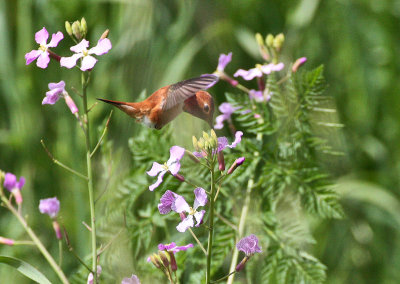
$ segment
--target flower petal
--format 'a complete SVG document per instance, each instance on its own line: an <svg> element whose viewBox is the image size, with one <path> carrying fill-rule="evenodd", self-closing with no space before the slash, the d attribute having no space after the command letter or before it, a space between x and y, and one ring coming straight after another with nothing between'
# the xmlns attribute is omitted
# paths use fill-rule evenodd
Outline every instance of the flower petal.
<svg viewBox="0 0 400 284"><path fill-rule="evenodd" d="M189 216L179 223L177 227L175 228L180 232L185 232L189 227L193 227L194 223L192 214L191 216L190 214Z"/></svg>
<svg viewBox="0 0 400 284"><path fill-rule="evenodd" d="M89 41L88 41L84 39L81 42L76 45L73 46L69 49L72 51L76 53L81 53L86 50L89 46Z"/></svg>
<svg viewBox="0 0 400 284"><path fill-rule="evenodd" d="M190 212L190 207L184 198L178 194L171 206L172 210L178 213L186 212Z"/></svg>
<svg viewBox="0 0 400 284"><path fill-rule="evenodd" d="M170 149L170 157L169 161L172 160L181 160L185 153L185 149L179 146L172 146ZM168 162L167 163L168 165Z"/></svg>
<svg viewBox="0 0 400 284"><path fill-rule="evenodd" d="M60 208L60 204L59 200L55 197L53 198L41 199L40 202L39 207L39 211L43 214L47 214L52 218L56 217L58 213Z"/></svg>
<svg viewBox="0 0 400 284"><path fill-rule="evenodd" d="M100 39L95 47L91 48L88 52L90 54L103 55L107 53L112 47L111 41L107 38L103 39Z"/></svg>
<svg viewBox="0 0 400 284"><path fill-rule="evenodd" d="M170 250L176 247L176 244L173 242L169 244L159 244L158 246L158 250Z"/></svg>
<svg viewBox="0 0 400 284"><path fill-rule="evenodd" d="M252 99L253 99L258 102L262 102L266 100L265 99L263 95L263 92L261 91L257 91L253 89L249 91L249 98Z"/></svg>
<svg viewBox="0 0 400 284"><path fill-rule="evenodd" d="M92 56L88 55L84 57L81 64L81 68L79 68L83 71L86 71L92 69L98 60Z"/></svg>
<svg viewBox="0 0 400 284"><path fill-rule="evenodd" d="M243 132L241 131L237 131L235 134L235 138L234 142L230 145L227 146L230 148L234 148L238 145L237 144L241 142L241 138L243 134Z"/></svg>
<svg viewBox="0 0 400 284"><path fill-rule="evenodd" d="M175 253L179 251L186 251L188 249L193 247L193 244L190 243L190 244L183 246L176 246L171 250Z"/></svg>
<svg viewBox="0 0 400 284"><path fill-rule="evenodd" d="M47 68L48 64L50 61L49 53L46 51L47 52L42 52L38 58L36 64L39 67L44 69Z"/></svg>
<svg viewBox="0 0 400 284"><path fill-rule="evenodd" d="M163 195L160 200L160 202L158 205L158 207L160 214L165 214L169 213L172 209L171 207L175 199L178 195L173 192L169 190L167 190Z"/></svg>
<svg viewBox="0 0 400 284"><path fill-rule="evenodd" d="M4 178L4 182L3 186L8 190L11 191L15 186L16 188L17 179L15 175L11 173L6 173Z"/></svg>
<svg viewBox="0 0 400 284"><path fill-rule="evenodd" d="M149 186L149 190L152 191L156 188L162 183L164 174L166 173L166 171L162 171L158 176L157 181L153 184Z"/></svg>
<svg viewBox="0 0 400 284"><path fill-rule="evenodd" d="M202 221L205 214L205 210L201 210L201 211L195 213L194 216L196 220L196 222L197 222L195 226L198 227L199 227Z"/></svg>
<svg viewBox="0 0 400 284"><path fill-rule="evenodd" d="M133 275L129 278L124 278L121 283L122 284L140 284L140 280L139 279L136 275L132 274Z"/></svg>
<svg viewBox="0 0 400 284"><path fill-rule="evenodd" d="M42 105L47 104L53 105L59 100L60 96L56 94L48 92L47 91L46 96L42 101Z"/></svg>
<svg viewBox="0 0 400 284"><path fill-rule="evenodd" d="M222 129L224 125L223 122L223 121L227 120L227 119L226 115L222 114L222 115L217 116L215 120L216 120L216 124L214 126L215 129Z"/></svg>
<svg viewBox="0 0 400 284"><path fill-rule="evenodd" d="M262 252L261 248L258 244L259 240L258 239L253 233L252 235L250 235L241 239L236 245L236 246L239 251L242 251L248 256L257 252L258 253Z"/></svg>
<svg viewBox="0 0 400 284"><path fill-rule="evenodd" d="M226 137L218 137L218 145L217 152L219 152L226 148L229 145L228 140Z"/></svg>
<svg viewBox="0 0 400 284"><path fill-rule="evenodd" d="M260 77L262 76L262 72L257 68L252 68L247 71L242 69L237 70L233 77L237 77L240 76L244 79L247 80L251 80L256 77Z"/></svg>
<svg viewBox="0 0 400 284"><path fill-rule="evenodd" d="M32 62L37 58L39 57L39 55L44 51L38 50L34 50L30 51L31 52L25 54L26 65L28 65Z"/></svg>
<svg viewBox="0 0 400 284"><path fill-rule="evenodd" d="M57 83L50 83L49 82L48 87L50 90L57 89L55 88L60 89L60 87L63 91L65 88L65 83L63 80Z"/></svg>
<svg viewBox="0 0 400 284"><path fill-rule="evenodd" d="M53 32L52 37L50 43L46 46L50 47L56 47L58 44L64 37L62 32L58 31L55 35Z"/></svg>
<svg viewBox="0 0 400 284"><path fill-rule="evenodd" d="M35 40L38 44L45 45L46 45L47 40L49 35L48 32L44 26L41 30L35 33Z"/></svg>
<svg viewBox="0 0 400 284"><path fill-rule="evenodd" d="M149 176L153 176L153 177L159 174L160 172L165 171L166 171L163 165L160 164L156 162L153 162L153 164L151 170L146 172Z"/></svg>
<svg viewBox="0 0 400 284"><path fill-rule="evenodd" d="M231 63L232 57L232 52L231 52L226 55L225 54L221 54L219 57L219 62L217 68L217 70L223 72L225 68L230 61Z"/></svg>
<svg viewBox="0 0 400 284"><path fill-rule="evenodd" d="M229 103L226 102L222 103L219 107L220 112L224 114L226 114L230 116L234 111L240 108L241 107L234 107Z"/></svg>
<svg viewBox="0 0 400 284"><path fill-rule="evenodd" d="M199 206L203 206L207 204L207 195L204 189L200 187L199 187L194 190L195 197L194 206L195 211Z"/></svg>
<svg viewBox="0 0 400 284"><path fill-rule="evenodd" d="M78 59L84 56L80 53L77 54L75 54L69 57L61 57L60 62L60 66L65 67L69 69L70 69L75 66Z"/></svg>

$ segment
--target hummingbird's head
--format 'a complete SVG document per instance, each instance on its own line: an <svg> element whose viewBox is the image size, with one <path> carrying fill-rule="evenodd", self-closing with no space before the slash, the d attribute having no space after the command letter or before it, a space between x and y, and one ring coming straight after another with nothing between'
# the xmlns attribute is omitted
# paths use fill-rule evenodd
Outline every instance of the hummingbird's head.
<svg viewBox="0 0 400 284"><path fill-rule="evenodd" d="M213 127L214 102L213 98L208 92L204 91L198 91L195 95L186 100L184 106L184 111L189 113L205 121L209 124L212 129Z"/></svg>

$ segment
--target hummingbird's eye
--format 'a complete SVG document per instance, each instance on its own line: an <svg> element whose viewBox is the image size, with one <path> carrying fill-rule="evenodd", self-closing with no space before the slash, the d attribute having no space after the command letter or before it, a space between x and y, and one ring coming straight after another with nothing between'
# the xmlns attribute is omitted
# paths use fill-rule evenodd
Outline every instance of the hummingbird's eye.
<svg viewBox="0 0 400 284"><path fill-rule="evenodd" d="M209 112L209 107L206 103L203 108L205 112Z"/></svg>

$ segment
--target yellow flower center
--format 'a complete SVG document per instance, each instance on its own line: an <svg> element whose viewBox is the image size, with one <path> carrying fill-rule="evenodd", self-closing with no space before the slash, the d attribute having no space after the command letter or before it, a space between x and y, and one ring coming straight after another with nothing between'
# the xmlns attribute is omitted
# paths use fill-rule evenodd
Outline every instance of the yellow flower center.
<svg viewBox="0 0 400 284"><path fill-rule="evenodd" d="M48 47L46 45L42 45L42 43L39 48L39 50L41 50L45 52L46 50L47 52Z"/></svg>
<svg viewBox="0 0 400 284"><path fill-rule="evenodd" d="M83 53L84 56L87 56L88 54L88 50L84 50Z"/></svg>

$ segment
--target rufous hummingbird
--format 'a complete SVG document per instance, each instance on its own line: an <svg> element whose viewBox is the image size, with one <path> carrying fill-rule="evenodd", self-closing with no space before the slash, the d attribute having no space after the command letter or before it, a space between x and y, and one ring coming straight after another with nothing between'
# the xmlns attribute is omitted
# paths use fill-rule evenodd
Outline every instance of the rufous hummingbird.
<svg viewBox="0 0 400 284"><path fill-rule="evenodd" d="M214 85L218 77L212 74L190 79L166 86L159 89L142 102L124 102L101 99L97 99L105 102L114 105L139 122L151 128L160 129L175 118L183 111L191 114L207 122L212 129L213 125L214 101L211 95L204 90Z"/></svg>

